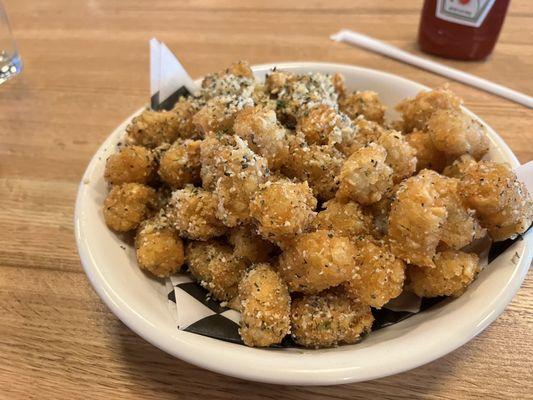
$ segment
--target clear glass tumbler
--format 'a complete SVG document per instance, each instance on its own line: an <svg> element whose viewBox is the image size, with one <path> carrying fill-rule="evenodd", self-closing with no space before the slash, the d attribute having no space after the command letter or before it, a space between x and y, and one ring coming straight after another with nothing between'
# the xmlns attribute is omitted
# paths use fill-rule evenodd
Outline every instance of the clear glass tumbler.
<svg viewBox="0 0 533 400"><path fill-rule="evenodd" d="M22 65L15 42L13 38L5 9L0 1L0 85L21 72Z"/></svg>

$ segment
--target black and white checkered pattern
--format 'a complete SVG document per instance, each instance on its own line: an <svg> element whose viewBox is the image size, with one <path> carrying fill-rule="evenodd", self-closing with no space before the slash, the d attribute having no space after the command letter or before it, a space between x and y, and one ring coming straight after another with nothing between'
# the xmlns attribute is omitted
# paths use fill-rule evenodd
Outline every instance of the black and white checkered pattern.
<svg viewBox="0 0 533 400"><path fill-rule="evenodd" d="M235 343L243 344L238 331L240 319L240 314L236 311L222 306L210 297L209 292L200 285L192 280L189 276L183 275L176 275L171 278L173 289L168 295L168 300L176 304L177 312L177 323L178 329Z"/></svg>

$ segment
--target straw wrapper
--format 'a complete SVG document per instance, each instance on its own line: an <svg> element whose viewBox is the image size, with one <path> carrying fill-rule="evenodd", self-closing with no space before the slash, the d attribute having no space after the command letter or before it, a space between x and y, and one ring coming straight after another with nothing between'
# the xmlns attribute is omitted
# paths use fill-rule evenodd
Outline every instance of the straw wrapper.
<svg viewBox="0 0 533 400"><path fill-rule="evenodd" d="M239 313L212 299L208 291L185 274L175 274L167 283L169 308L178 329L233 343L243 344L238 332L240 317ZM198 88L179 62L166 46L153 38L150 42L151 50L151 107L156 110L170 109L180 97L190 95L196 92ZM434 298L421 298L405 290L399 297L392 300L380 310L373 309L375 320L372 331L392 325L423 311L443 301L454 301L445 297ZM523 238L522 234L515 239L497 243L493 243L487 238L478 241L469 246L468 250L477 253L480 257L480 262L482 269L490 270L491 263L498 258L504 258L504 262L518 264L516 247ZM529 162L515 171L520 179L525 182L529 191L533 193L533 162ZM281 344L273 347L296 347L295 343L288 336Z"/></svg>

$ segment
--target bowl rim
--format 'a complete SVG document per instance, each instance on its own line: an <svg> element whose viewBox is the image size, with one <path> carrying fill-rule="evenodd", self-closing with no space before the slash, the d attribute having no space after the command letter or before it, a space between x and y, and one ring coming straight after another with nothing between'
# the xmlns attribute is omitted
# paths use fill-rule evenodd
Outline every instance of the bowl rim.
<svg viewBox="0 0 533 400"><path fill-rule="evenodd" d="M84 203L87 188L85 183L99 162L98 155L113 143L118 132L123 132L128 122L146 107L142 107L121 123L106 139L92 157L83 176L78 189L74 215L75 237L82 265L95 291L113 313L127 326L141 337L160 349L191 364L219 373L235 377L259 382L294 385L327 385L351 383L384 377L412 369L437 359L461 346L482 331L499 316L518 290L529 268L533 254L533 234L527 234L520 262L515 268L512 275L495 297L495 301L467 325L457 329L460 334L443 335L427 345L414 341L415 337L407 339L413 346L412 351L402 353L382 365L365 368L356 365L335 367L327 363L333 356L322 353L300 354L295 359L294 354L247 347L228 343L177 330L169 335L165 332L159 332L156 326L132 309L108 283L93 256L90 245L84 236ZM266 71L276 66L281 69L302 68L314 69L349 70L375 74L401 81L410 85L416 85L422 90L429 88L414 81L385 72L346 64L292 61L260 64L252 67L255 72ZM519 165L517 158L501 137L483 121L489 129L491 138L509 159L513 168ZM320 365L311 367L311 363L318 360ZM471 114L482 121L479 117L467 110ZM261 357L261 362L257 362L257 357Z"/></svg>

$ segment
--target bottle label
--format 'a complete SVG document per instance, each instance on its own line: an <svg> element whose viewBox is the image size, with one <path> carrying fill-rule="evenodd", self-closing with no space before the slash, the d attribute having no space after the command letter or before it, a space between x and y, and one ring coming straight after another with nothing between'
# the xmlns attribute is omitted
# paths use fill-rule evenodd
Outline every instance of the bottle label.
<svg viewBox="0 0 533 400"><path fill-rule="evenodd" d="M436 17L450 22L473 27L480 27L490 11L496 0L437 0Z"/></svg>

